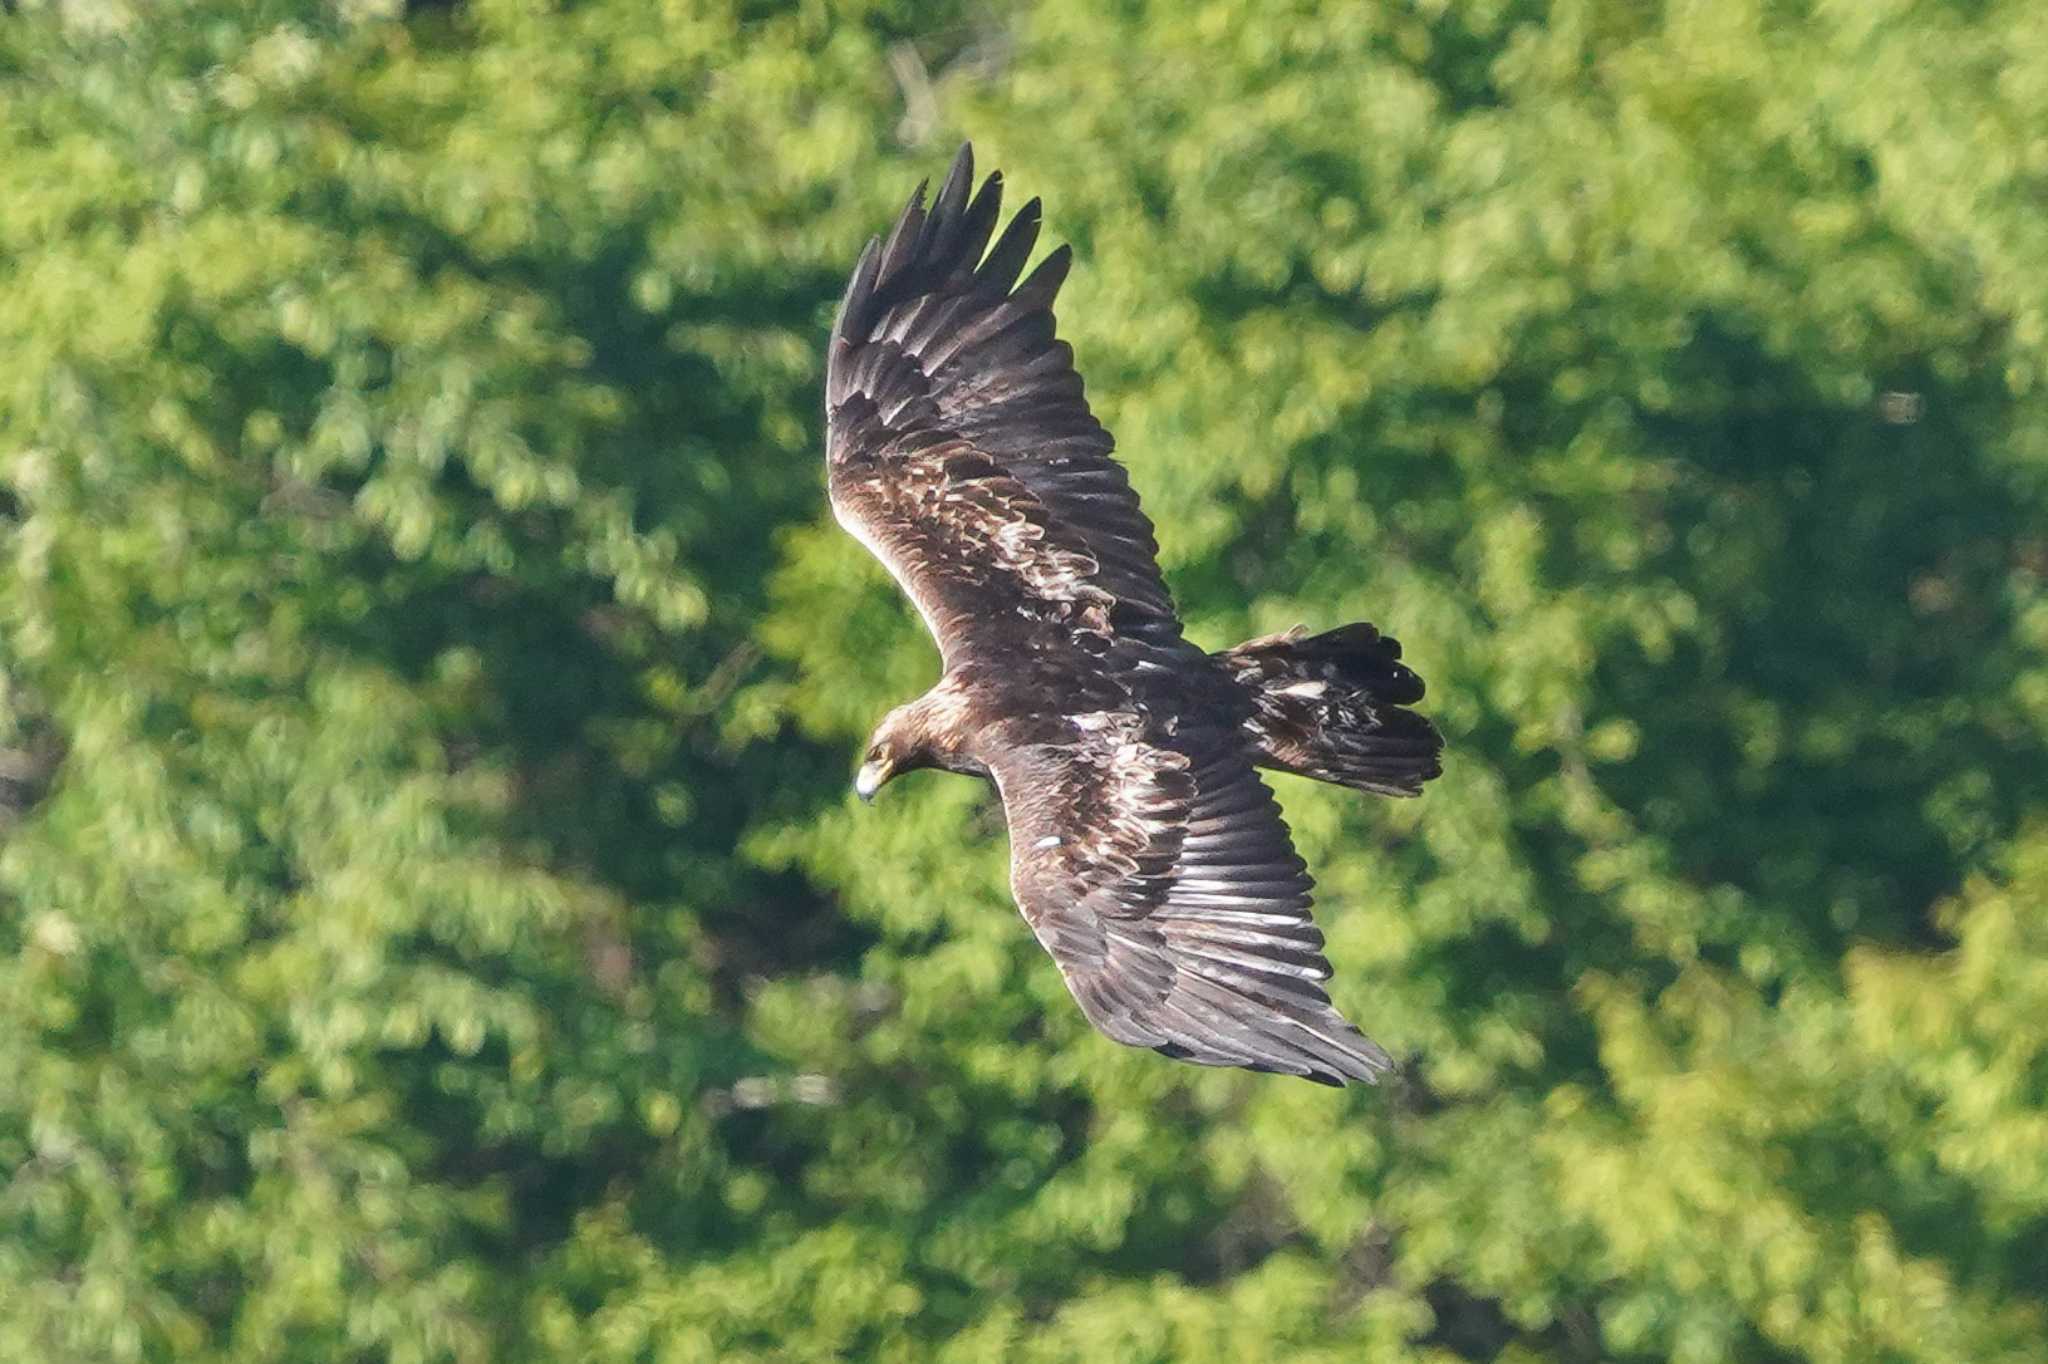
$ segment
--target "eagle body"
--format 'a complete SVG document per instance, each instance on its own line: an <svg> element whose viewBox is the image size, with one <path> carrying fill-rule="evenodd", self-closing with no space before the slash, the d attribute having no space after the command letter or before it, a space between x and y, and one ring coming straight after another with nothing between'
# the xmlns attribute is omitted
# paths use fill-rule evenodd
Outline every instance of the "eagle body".
<svg viewBox="0 0 2048 1364"><path fill-rule="evenodd" d="M1071 261L1063 246L1017 282L1039 232L1038 202L1027 203L997 237L1002 178L992 174L972 197L972 152L964 147L928 211L920 187L886 239L871 240L854 271L832 331L826 381L828 492L837 519L887 567L939 643L944 673L933 689L883 718L855 786L864 799L901 772L930 767L987 778L1000 795L1009 829L1013 897L1091 1023L1113 1039L1193 1062L1289 1073L1331 1084L1376 1078L1392 1061L1335 1010L1320 983L1330 972L1310 910L1311 883L1258 766L1388 794L1411 795L1439 771L1440 737L1409 705L1424 693L1393 640L1362 623L1310 637L1298 628L1212 655L1187 640L1157 565L1154 531L1086 400L1067 345L1056 338L1051 305Z"/></svg>

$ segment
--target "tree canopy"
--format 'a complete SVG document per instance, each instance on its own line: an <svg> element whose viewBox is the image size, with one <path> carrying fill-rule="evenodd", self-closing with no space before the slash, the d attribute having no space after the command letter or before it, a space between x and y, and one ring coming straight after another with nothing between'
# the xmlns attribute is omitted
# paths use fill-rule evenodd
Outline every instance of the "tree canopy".
<svg viewBox="0 0 2048 1364"><path fill-rule="evenodd" d="M0 15L0 1356L47 1361L226 1360L1956 1361L2035 1360L2048 1333L2048 917L2048 10L2034 3L1407 3L485 0L68 0ZM864 811L846 788L867 728L937 675L933 646L884 574L823 509L819 393L831 306L862 244L966 136L1077 252L1060 325L1153 518L1191 637L1214 649L1267 630L1370 620L1402 639L1450 745L1444 777L1409 803L1275 779L1318 890L1338 1003L1403 1064L1376 1090L1195 1069L1098 1038L1009 904L1000 811L975 782L920 775Z"/></svg>

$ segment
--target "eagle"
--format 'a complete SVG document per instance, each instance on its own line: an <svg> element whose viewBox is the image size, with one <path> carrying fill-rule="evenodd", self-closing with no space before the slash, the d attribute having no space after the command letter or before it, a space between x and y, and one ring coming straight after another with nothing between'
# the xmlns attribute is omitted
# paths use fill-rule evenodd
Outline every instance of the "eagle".
<svg viewBox="0 0 2048 1364"><path fill-rule="evenodd" d="M1040 201L1032 199L998 233L1003 179L992 172L975 192L972 147L963 145L930 207L921 183L886 236L870 240L854 268L830 332L825 388L827 484L835 518L883 564L920 614L941 652L942 676L928 692L885 715L865 751L854 789L864 803L895 776L928 768L992 782L1008 823L1012 896L1090 1023L1113 1040L1193 1063L1289 1074L1331 1085L1373 1080L1393 1067L1389 1056L1332 1007L1323 937L1311 918L1311 882L1260 767L1385 795L1412 796L1440 772L1441 736L1412 706L1425 692L1394 639L1361 622L1312 635L1300 626L1210 654L1187 639L1158 565L1155 532L1086 399L1069 344L1057 339L1053 303L1072 262L1064 244L1022 274L1040 232Z"/></svg>

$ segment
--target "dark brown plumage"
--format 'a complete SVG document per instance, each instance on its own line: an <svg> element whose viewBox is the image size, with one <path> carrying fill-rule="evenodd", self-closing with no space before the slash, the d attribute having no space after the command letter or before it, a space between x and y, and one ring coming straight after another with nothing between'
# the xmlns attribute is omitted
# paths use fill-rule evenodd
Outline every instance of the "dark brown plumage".
<svg viewBox="0 0 2048 1364"><path fill-rule="evenodd" d="M945 675L930 692L884 717L855 784L863 799L899 773L929 766L988 778L999 791L1009 824L1013 895L1090 1021L1112 1039L1199 1063L1297 1074L1329 1084L1376 1078L1392 1062L1336 1011L1319 983L1330 974L1310 912L1310 881L1257 765L1389 794L1411 795L1439 771L1440 738L1426 719L1404 708L1424 693L1393 640L1362 623L1310 637L1297 628L1211 656L1186 640L1157 565L1153 528L1088 406L1067 345L1055 338L1052 303L1071 261L1061 246L1018 283L1039 231L1039 203L1028 202L997 237L1002 181L992 174L972 197L972 152L964 146L928 211L920 187L886 239L871 241L858 262L833 328L827 365L828 485L836 517L884 563L922 615L941 650Z"/></svg>

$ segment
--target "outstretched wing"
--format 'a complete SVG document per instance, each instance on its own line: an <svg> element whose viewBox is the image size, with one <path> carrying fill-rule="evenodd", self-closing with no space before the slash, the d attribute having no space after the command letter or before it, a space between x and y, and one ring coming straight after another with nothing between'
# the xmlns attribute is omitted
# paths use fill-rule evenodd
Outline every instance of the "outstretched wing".
<svg viewBox="0 0 2048 1364"><path fill-rule="evenodd" d="M1067 344L1056 339L1052 303L1071 263L1068 248L1055 250L1019 285L1017 279L1039 233L1038 202L1026 204L990 248L1000 212L1001 177L992 173L971 200L972 150L963 146L929 211L921 185L885 240L871 240L852 276L830 338L826 384L828 483L836 516L885 563L920 610L950 661L980 629L1073 628L1084 602L1098 608L1097 624L1127 637L1174 642L1181 630L1156 563L1157 541L1122 468L1109 456L1113 441L1089 411Z"/></svg>
<svg viewBox="0 0 2048 1364"><path fill-rule="evenodd" d="M1332 1085L1375 1078L1393 1066L1386 1054L1340 1015L1319 983L1331 974L1310 909L1310 883L1273 798L1228 730L1183 728L1169 736L1127 711L1070 717L1070 738L985 747L1009 819L1012 891L1025 918L1055 960L1090 1023L1114 1040L1198 1063L1299 1075Z"/></svg>

